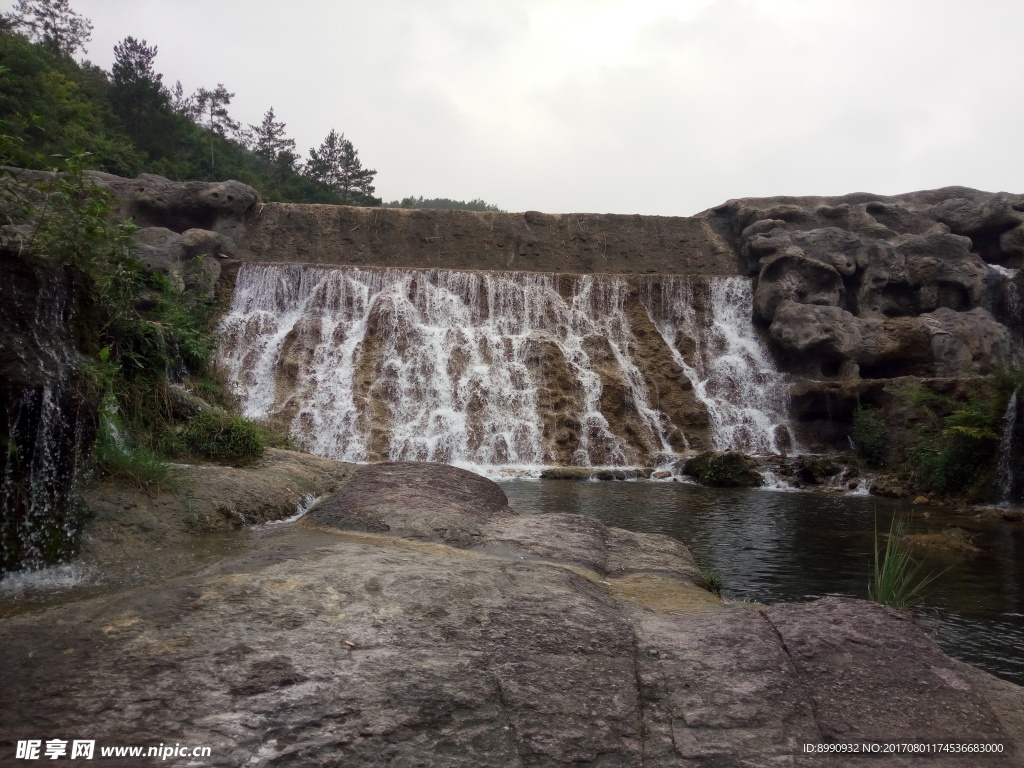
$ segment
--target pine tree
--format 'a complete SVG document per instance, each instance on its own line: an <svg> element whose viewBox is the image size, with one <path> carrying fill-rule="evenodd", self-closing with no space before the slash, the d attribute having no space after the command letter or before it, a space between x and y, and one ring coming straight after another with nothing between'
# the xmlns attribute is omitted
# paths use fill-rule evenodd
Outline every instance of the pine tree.
<svg viewBox="0 0 1024 768"><path fill-rule="evenodd" d="M195 122L199 121L199 114L195 94L185 97L184 90L181 81L177 80L169 95L171 108L175 113L188 118Z"/></svg>
<svg viewBox="0 0 1024 768"><path fill-rule="evenodd" d="M278 165L278 160L282 153L287 152L295 159L294 151L296 144L295 140L285 137L285 123L276 121L273 106L265 114L259 126L250 124L249 130L245 132L246 144L256 155L260 157L269 165ZM294 165L294 159L288 165Z"/></svg>
<svg viewBox="0 0 1024 768"><path fill-rule="evenodd" d="M229 116L227 108L235 94L227 92L223 84L218 83L217 88L212 91L201 87L195 94L196 112L205 123L209 136L211 167L215 167L215 137L227 138L229 132L237 132L240 125Z"/></svg>
<svg viewBox="0 0 1024 768"><path fill-rule="evenodd" d="M151 154L158 154L169 130L168 120L173 119L170 106L170 95L162 83L162 75L154 71L154 60L158 50L156 46L148 47L146 40L139 41L130 36L114 47L115 59L111 72L110 103L132 140Z"/></svg>
<svg viewBox="0 0 1024 768"><path fill-rule="evenodd" d="M70 7L69 0L17 0L12 11L4 17L7 23L14 28L24 30L33 41L40 42L52 53L69 57L79 49L87 52L84 46L90 40L93 27L91 21L81 16Z"/></svg>
<svg viewBox="0 0 1024 768"><path fill-rule="evenodd" d="M337 196L342 204L363 205L379 205L381 201L373 196L375 189L372 182L377 172L371 169L363 169L356 150L350 141L332 129L319 149L310 148L306 174L328 186Z"/></svg>

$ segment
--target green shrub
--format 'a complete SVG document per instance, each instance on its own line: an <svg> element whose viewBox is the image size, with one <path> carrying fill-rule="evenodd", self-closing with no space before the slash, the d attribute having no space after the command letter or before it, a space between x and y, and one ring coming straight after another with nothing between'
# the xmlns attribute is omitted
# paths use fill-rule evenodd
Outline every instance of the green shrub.
<svg viewBox="0 0 1024 768"><path fill-rule="evenodd" d="M924 491L963 495L983 482L992 468L999 439L999 423L1005 403L1001 397L987 400L973 398L965 402L960 402L938 395L922 399L936 409L927 412L926 421L915 428L913 438L906 448L915 486ZM941 417L936 411L948 411L947 415Z"/></svg>
<svg viewBox="0 0 1024 768"><path fill-rule="evenodd" d="M125 431L119 415L117 399L109 392L101 402L98 434L93 450L93 456L99 468L105 475L124 479L141 490L148 492L169 489L176 490L183 480L173 469L168 462L146 447L135 445ZM105 371L106 355L102 355L97 369L100 375L109 372L109 368Z"/></svg>
<svg viewBox="0 0 1024 768"><path fill-rule="evenodd" d="M213 459L230 460L251 460L263 456L270 438L266 429L245 418L209 409L191 419L180 434L182 441L190 453Z"/></svg>
<svg viewBox="0 0 1024 768"><path fill-rule="evenodd" d="M889 450L889 438L888 425L880 415L878 409L864 409L859 404L854 414L851 436L854 441L858 454L869 467L880 468L886 465Z"/></svg>
<svg viewBox="0 0 1024 768"><path fill-rule="evenodd" d="M700 576L703 588L721 597L722 590L724 587L724 578L720 572L708 569L701 569Z"/></svg>

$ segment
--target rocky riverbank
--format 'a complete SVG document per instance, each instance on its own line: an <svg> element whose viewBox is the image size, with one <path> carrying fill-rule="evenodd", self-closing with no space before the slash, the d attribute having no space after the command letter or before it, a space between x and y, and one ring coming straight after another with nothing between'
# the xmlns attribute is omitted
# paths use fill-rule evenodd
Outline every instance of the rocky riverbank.
<svg viewBox="0 0 1024 768"><path fill-rule="evenodd" d="M386 464L363 467L297 526L283 526L249 550L193 573L147 586L6 619L0 629L6 651L0 674L6 704L0 711L3 751L25 738L95 738L99 745L174 743L211 746L212 757L178 765L382 765L493 766L624 765L838 765L846 762L802 754L802 744L826 741L998 741L1019 752L1024 691L947 657L907 617L873 604L832 598L799 605L729 607L700 587L701 577L685 547L671 538L618 531L581 515L516 515L493 482L444 465ZM339 466L333 478L304 459L273 454L261 474L278 476L267 487L344 481L352 468ZM238 521L218 508L235 494L227 489L204 507L212 520ZM985 760L985 765L1022 765L1015 751ZM975 765L976 760L941 756L928 765ZM882 765L901 765L904 758L880 759Z"/></svg>

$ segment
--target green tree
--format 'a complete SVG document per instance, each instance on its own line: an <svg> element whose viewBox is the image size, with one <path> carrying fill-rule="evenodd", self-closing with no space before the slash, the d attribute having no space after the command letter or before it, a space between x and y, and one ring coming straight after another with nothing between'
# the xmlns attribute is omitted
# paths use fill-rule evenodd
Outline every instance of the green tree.
<svg viewBox="0 0 1024 768"><path fill-rule="evenodd" d="M40 159L56 155L69 155L79 151L88 152L90 165L105 171L133 176L143 168L141 158L129 140L107 121L110 112L105 99L106 86L104 74L89 65L81 66L55 55L40 44L33 44L22 34L0 33L0 59L4 64L0 76L0 122L4 131L18 142L24 155L18 162L27 167L44 167L53 161Z"/></svg>
<svg viewBox="0 0 1024 768"><path fill-rule="evenodd" d="M91 21L81 16L70 7L69 0L17 0L12 11L5 15L9 26L27 33L30 39L39 42L53 54L69 57L79 49L85 50L85 44L90 40L93 27Z"/></svg>
<svg viewBox="0 0 1024 768"><path fill-rule="evenodd" d="M411 196L384 204L384 207L410 209L417 209L464 210L484 212L503 212L505 211L496 205L488 203L480 198L464 201L445 198L425 198L421 196Z"/></svg>
<svg viewBox="0 0 1024 768"><path fill-rule="evenodd" d="M188 118L193 121L199 121L199 114L196 103L195 95L185 96L182 84L179 79L169 94L171 108L175 113Z"/></svg>
<svg viewBox="0 0 1024 768"><path fill-rule="evenodd" d="M226 139L229 133L236 133L240 124L230 117L227 108L236 94L227 92L223 84L218 83L217 88L212 91L201 87L195 94L196 110L208 131L211 167L216 167L214 146L216 137Z"/></svg>
<svg viewBox="0 0 1024 768"><path fill-rule="evenodd" d="M332 129L319 148L311 148L309 152L309 160L306 165L306 173L332 190L342 204L361 205L380 205L380 200L372 195L375 189L372 183L377 171L370 169L363 169L356 150L350 141Z"/></svg>
<svg viewBox="0 0 1024 768"><path fill-rule="evenodd" d="M287 153L285 167L294 167L298 157L293 153L297 143L285 135L285 123L277 121L272 106L265 114L260 124L256 125L250 124L249 129L246 133L247 144L253 152L271 166L277 165L282 153Z"/></svg>
<svg viewBox="0 0 1024 768"><path fill-rule="evenodd" d="M115 59L111 72L109 94L110 103L129 137L151 157L165 151L169 135L174 132L174 115L170 105L170 94L162 83L162 75L155 71L153 63L159 49L155 46L149 47L146 40L137 40L130 36L114 47Z"/></svg>

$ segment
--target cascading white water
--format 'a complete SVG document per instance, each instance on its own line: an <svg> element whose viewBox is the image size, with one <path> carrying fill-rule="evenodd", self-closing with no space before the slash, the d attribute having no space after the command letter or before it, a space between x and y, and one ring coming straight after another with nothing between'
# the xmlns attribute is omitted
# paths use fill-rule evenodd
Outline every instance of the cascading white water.
<svg viewBox="0 0 1024 768"><path fill-rule="evenodd" d="M480 466L536 467L557 462L542 438L545 428L538 403L538 372L530 359L542 343L556 347L580 394L579 439L571 463L584 466L622 466L642 459L612 430L600 408L602 381L588 350L596 339L607 345L618 364L644 428L649 453L671 453L661 414L649 404L642 375L630 358L631 331L623 308L629 289L623 278L523 273L496 273L246 265L239 274L232 308L222 322L221 361L238 388L246 415L257 419L292 410L291 433L313 453L351 461L367 461L373 437L369 410L387 403L387 457L393 460L428 460ZM282 371L295 370L289 392L280 390ZM370 395L355 393L360 384ZM372 360L363 359L372 345Z"/></svg>
<svg viewBox="0 0 1024 768"><path fill-rule="evenodd" d="M1003 421L1003 429L997 451L999 457L996 470L996 483L1000 495L999 502L1005 505L1011 503L1016 479L1015 475L1016 465L1014 454L1014 434L1017 421L1018 393L1019 388L1014 390L1008 402Z"/></svg>
<svg viewBox="0 0 1024 768"><path fill-rule="evenodd" d="M1019 331L1024 325L1024 305L1017 280L1020 270L993 264L988 264L989 273L985 307L1010 331L1011 354L1018 365L1024 356L1024 344Z"/></svg>
<svg viewBox="0 0 1024 768"><path fill-rule="evenodd" d="M753 294L752 279L741 277L670 276L645 281L641 297L657 329L693 385L697 396L706 406L711 420L713 445L716 450L736 449L751 453L777 453L782 449L797 451L795 438L788 424L786 377L778 371L765 344L757 335L751 321Z"/></svg>
<svg viewBox="0 0 1024 768"><path fill-rule="evenodd" d="M627 279L618 276L325 267L298 265L245 265L239 272L232 308L222 321L219 360L238 389L247 417L285 422L294 438L312 453L350 461L379 459L440 461L483 469L502 467L533 471L545 465L624 466L673 455L675 448L690 447L683 432L652 399L644 369L650 363L630 321L630 301L639 313ZM711 415L715 446L754 451L776 451L774 429L786 419L776 390L782 382L750 328L750 283L741 278L680 278L649 279L663 286L661 307L648 298L643 304L668 346L662 357L675 356ZM693 281L699 292L710 293L710 332L702 312L682 306L693 296ZM691 363L674 344L679 331L693 338L700 349ZM551 436L561 427L562 444Z"/></svg>

